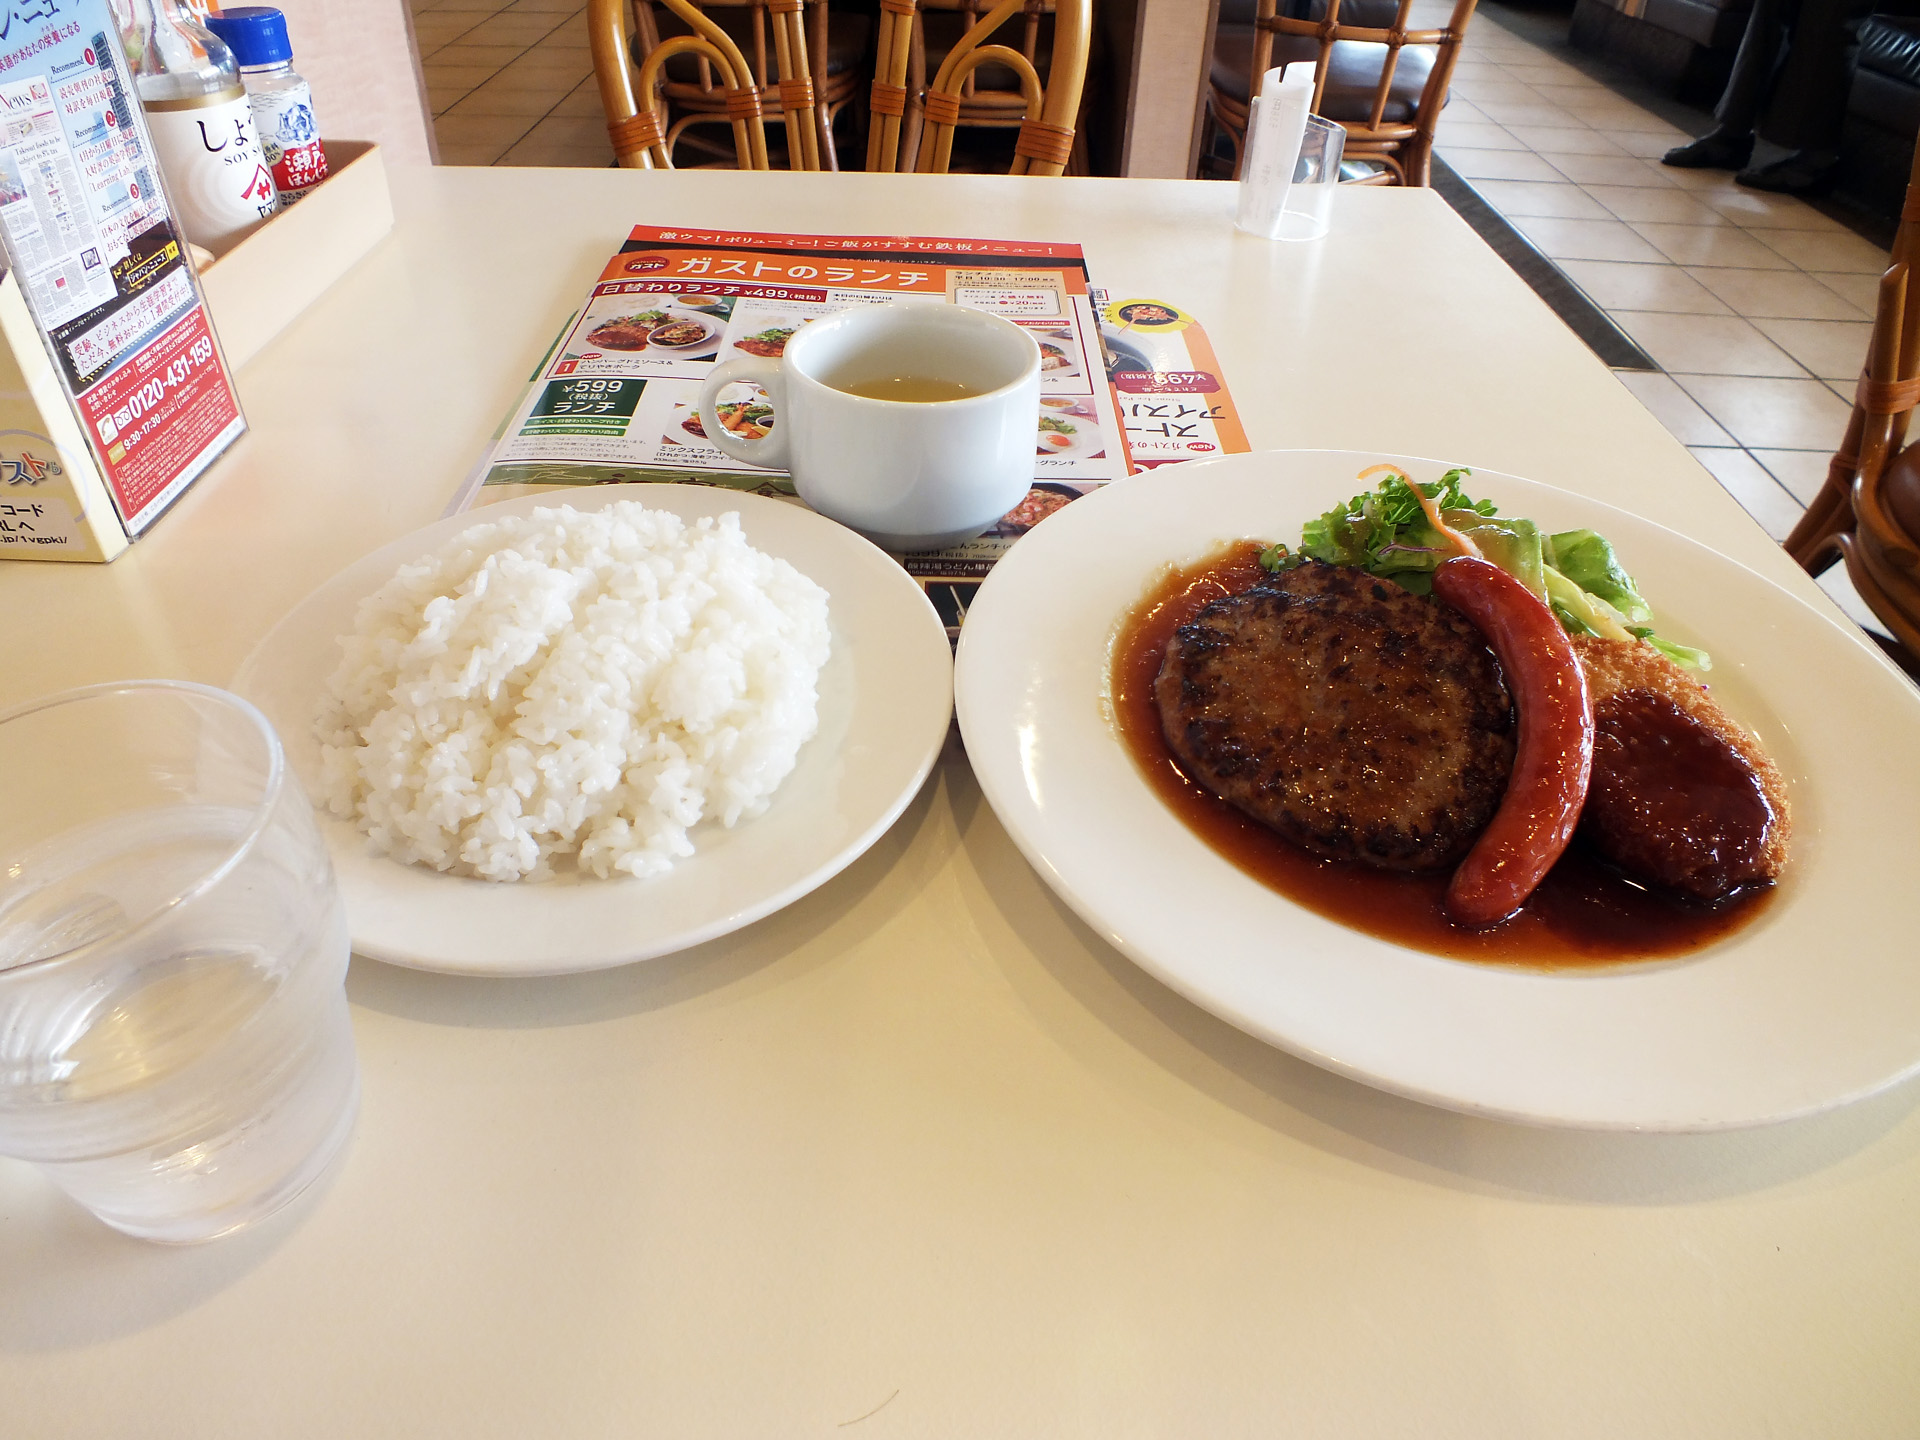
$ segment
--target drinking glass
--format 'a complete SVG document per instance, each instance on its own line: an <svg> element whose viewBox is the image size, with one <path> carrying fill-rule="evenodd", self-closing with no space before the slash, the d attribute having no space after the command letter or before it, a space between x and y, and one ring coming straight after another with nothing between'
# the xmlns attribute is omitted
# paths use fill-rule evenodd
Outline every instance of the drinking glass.
<svg viewBox="0 0 1920 1440"><path fill-rule="evenodd" d="M318 1177L349 1135L358 1106L358 1077L344 985L350 945L343 907L314 817L268 721L245 700L204 685L141 680L79 689L0 714L0 1061L0 1153L36 1163L53 1182L110 1226L144 1239L189 1243L225 1234L277 1210Z"/></svg>
<svg viewBox="0 0 1920 1440"><path fill-rule="evenodd" d="M1292 182L1286 193L1276 238L1287 242L1319 239L1328 233L1334 196L1339 183L1345 131L1340 125L1309 114L1306 121Z"/></svg>

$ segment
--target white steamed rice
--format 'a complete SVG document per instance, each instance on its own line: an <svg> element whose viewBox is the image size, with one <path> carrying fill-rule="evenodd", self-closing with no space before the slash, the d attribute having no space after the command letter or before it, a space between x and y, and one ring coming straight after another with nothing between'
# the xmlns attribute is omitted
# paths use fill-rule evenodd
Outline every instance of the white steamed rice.
<svg viewBox="0 0 1920 1440"><path fill-rule="evenodd" d="M728 826L761 813L817 728L817 676L829 653L827 593L792 566L748 546L735 513L693 523L624 500L591 513L563 507L480 523L398 574L361 604L316 721L328 804L336 815L356 819L377 849L397 859L491 880L546 879L563 856L595 876L661 874L695 849L687 831L706 817Z"/></svg>

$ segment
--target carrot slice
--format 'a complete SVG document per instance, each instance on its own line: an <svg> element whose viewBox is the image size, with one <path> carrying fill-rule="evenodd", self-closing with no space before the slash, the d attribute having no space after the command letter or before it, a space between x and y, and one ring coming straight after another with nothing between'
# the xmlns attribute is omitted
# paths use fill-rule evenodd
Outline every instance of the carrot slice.
<svg viewBox="0 0 1920 1440"><path fill-rule="evenodd" d="M1472 539L1450 527L1443 519L1436 500L1424 494L1419 485L1410 483L1410 487L1421 505L1430 522L1437 531L1455 546L1461 555L1476 559L1484 559L1484 555Z"/></svg>

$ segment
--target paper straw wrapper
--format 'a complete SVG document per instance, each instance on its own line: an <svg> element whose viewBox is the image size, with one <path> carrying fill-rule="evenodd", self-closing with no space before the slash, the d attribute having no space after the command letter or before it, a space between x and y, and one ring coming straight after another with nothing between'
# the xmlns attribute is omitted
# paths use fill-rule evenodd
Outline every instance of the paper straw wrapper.
<svg viewBox="0 0 1920 1440"><path fill-rule="evenodd" d="M1298 64L1266 71L1259 94L1251 103L1235 225L1241 230L1270 239L1278 238L1287 195L1298 159L1314 84L1313 66Z"/></svg>

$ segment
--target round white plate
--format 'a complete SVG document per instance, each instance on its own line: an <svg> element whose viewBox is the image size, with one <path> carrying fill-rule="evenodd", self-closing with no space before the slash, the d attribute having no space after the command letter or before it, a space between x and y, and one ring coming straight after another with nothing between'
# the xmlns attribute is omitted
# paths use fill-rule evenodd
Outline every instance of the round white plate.
<svg viewBox="0 0 1920 1440"><path fill-rule="evenodd" d="M1920 697L1852 628L1683 536L1581 496L1488 471L1475 472L1468 491L1553 530L1590 526L1609 538L1653 607L1664 635L1711 650L1715 697L1760 737L1789 780L1794 826L1790 864L1771 903L1742 931L1686 960L1557 972L1454 961L1398 947L1299 908L1221 858L1153 795L1104 715L1109 644L1117 622L1165 565L1197 559L1220 541L1246 537L1297 542L1302 523L1366 487L1354 477L1365 464L1398 459L1419 479L1438 479L1442 463L1352 452L1276 452L1171 468L1108 485L1048 518L1000 561L970 606L956 661L957 712L971 762L991 805L1032 865L1085 921L1155 977L1227 1021L1302 1058L1372 1085L1449 1108L1542 1124L1618 1129L1707 1130L1777 1121L1864 1097L1920 1069L1920 889L1911 876L1920 836Z"/></svg>
<svg viewBox="0 0 1920 1440"><path fill-rule="evenodd" d="M1048 369L1044 364L1040 372L1042 385L1054 385L1063 381L1080 379L1083 373L1082 369L1065 342L1050 340L1044 343L1052 344L1066 352L1063 357L1064 363Z"/></svg>
<svg viewBox="0 0 1920 1440"><path fill-rule="evenodd" d="M1192 363L1178 332L1128 330L1124 331L1103 327L1102 336L1109 351L1135 362L1134 371L1165 371L1185 369Z"/></svg>
<svg viewBox="0 0 1920 1440"><path fill-rule="evenodd" d="M653 297L657 303L632 303L608 308L606 313L590 316L587 322L579 325L570 339L574 348L568 353L579 354L594 350L609 355L642 356L650 353L650 341L636 348L600 344L592 339L593 333L606 325L626 317L657 310L667 314L673 313L670 307L657 301L657 297ZM646 301L649 297L626 297L630 301Z"/></svg>
<svg viewBox="0 0 1920 1440"><path fill-rule="evenodd" d="M691 833L698 852L655 879L574 879L500 884L456 877L375 855L352 823L319 815L346 902L355 953L414 968L466 974L544 975L604 968L671 953L730 932L789 904L836 875L880 837L916 794L940 752L951 716L951 659L943 624L917 584L886 554L852 532L797 505L714 487L647 484L578 488L556 495L527 496L444 519L361 559L304 600L257 646L232 684L271 718L308 793L318 795L318 748L310 722L358 603L406 563L484 519L566 503L589 510L630 498L689 519L737 511L751 544L792 564L828 590L833 652L820 677L819 729L762 816L729 829L706 823Z"/></svg>
<svg viewBox="0 0 1920 1440"><path fill-rule="evenodd" d="M1062 448L1054 448L1038 442L1044 435L1061 433L1036 430L1036 458L1064 459L1085 456L1099 449L1101 440L1098 418L1050 410L1045 412L1060 422L1074 427L1074 433L1069 437L1070 443Z"/></svg>
<svg viewBox="0 0 1920 1440"><path fill-rule="evenodd" d="M739 332L729 335L725 348L728 358L754 359L758 360L779 359L783 357L760 355L740 348L740 341L752 339L770 330L791 328L794 335L815 317L811 315L777 315L765 317L750 317L749 322L740 322L737 313L728 324ZM788 342L794 337L791 333L787 338Z"/></svg>
<svg viewBox="0 0 1920 1440"><path fill-rule="evenodd" d="M709 358L717 351L725 322L713 316L674 306L665 307L670 318L668 323L681 322L697 323L703 326L705 332L701 340L682 346L661 345L650 340L644 353L651 355L673 356L688 359Z"/></svg>

